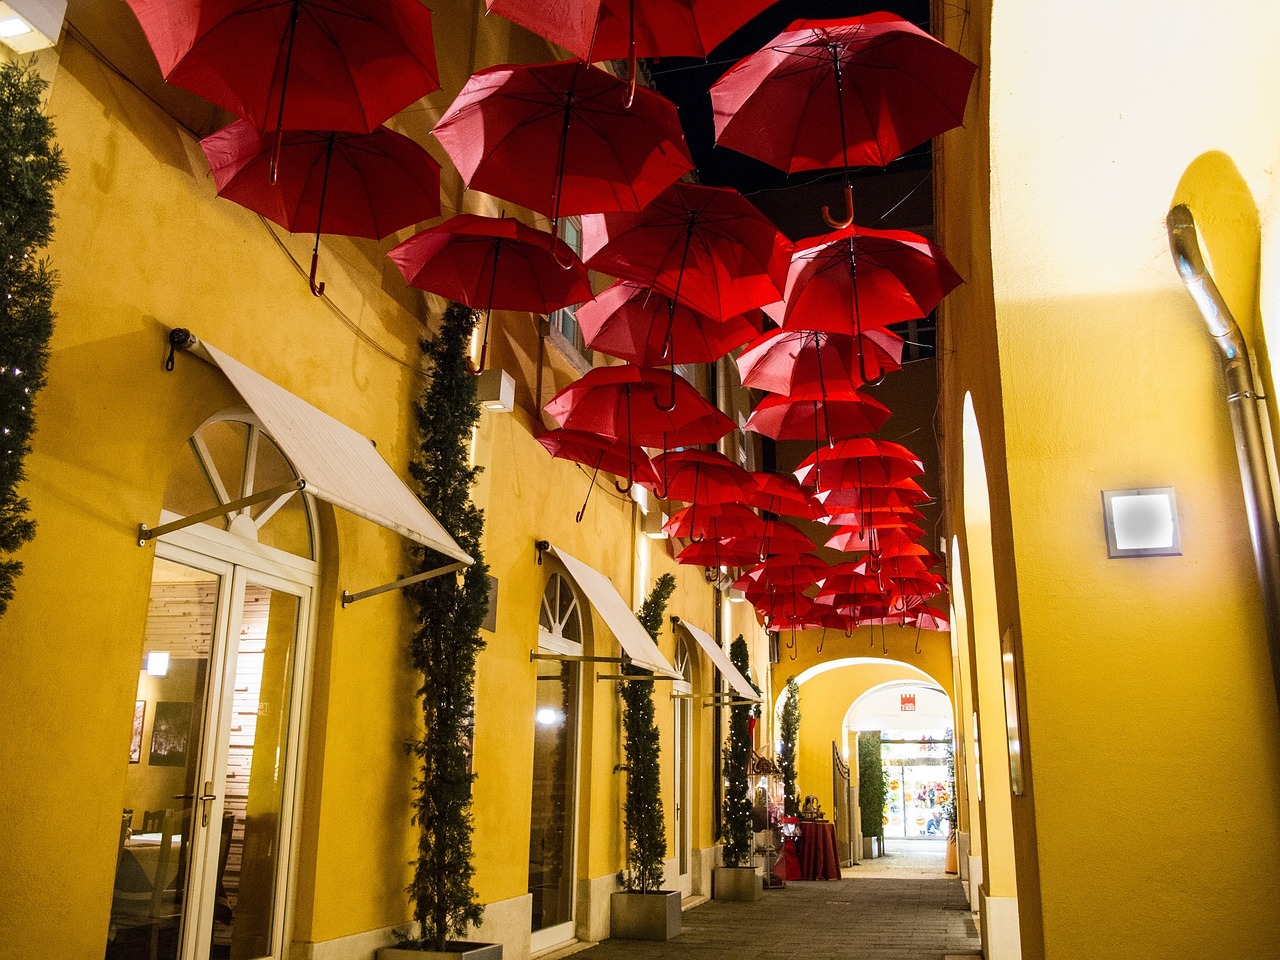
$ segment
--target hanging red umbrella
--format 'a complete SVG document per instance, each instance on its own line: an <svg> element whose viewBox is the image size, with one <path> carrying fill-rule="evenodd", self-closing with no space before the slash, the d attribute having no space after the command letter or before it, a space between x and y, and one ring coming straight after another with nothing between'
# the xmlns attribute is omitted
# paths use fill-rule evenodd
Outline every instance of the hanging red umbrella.
<svg viewBox="0 0 1280 960"><path fill-rule="evenodd" d="M889 409L870 396L848 388L834 388L826 391L810 390L790 394L767 396L758 403L742 428L778 440L811 440L818 443L876 432L890 416Z"/></svg>
<svg viewBox="0 0 1280 960"><path fill-rule="evenodd" d="M167 81L191 91L238 115L260 130L300 129L372 132L393 114L439 87L431 27L431 11L416 0L185 0L129 0Z"/></svg>
<svg viewBox="0 0 1280 960"><path fill-rule="evenodd" d="M802 486L792 477L788 475L757 471L752 473L757 485L746 501L747 505L772 513L808 519L817 519L823 515L823 507L812 497L812 491Z"/></svg>
<svg viewBox="0 0 1280 960"><path fill-rule="evenodd" d="M662 366L691 363L711 363L760 334L762 319L758 310L721 321L674 302L670 297L633 282L622 281L607 288L575 312L575 318L582 330L585 343L590 348L640 366Z"/></svg>
<svg viewBox="0 0 1280 960"><path fill-rule="evenodd" d="M717 451L683 449L658 455L653 461L654 469L660 478L659 496L664 499L705 505L742 502L755 486L755 482L748 472Z"/></svg>
<svg viewBox="0 0 1280 960"><path fill-rule="evenodd" d="M628 109L626 82L577 60L535 65L500 65L474 73L432 131L469 186L551 217L553 234L561 217L606 211L638 211L693 166L674 105L660 94L642 89Z"/></svg>
<svg viewBox="0 0 1280 960"><path fill-rule="evenodd" d="M901 230L876 230L854 225L798 243L791 260L785 292L782 325L787 330L817 330L861 336L864 332L898 322L926 317L944 296L962 282L938 247L916 234ZM864 382L871 379L865 356L860 358L859 374Z"/></svg>
<svg viewBox="0 0 1280 960"><path fill-rule="evenodd" d="M831 567L817 555L810 553L770 557L744 573L732 586L743 591L758 590L769 583L774 586L797 585L806 588L815 584L830 574Z"/></svg>
<svg viewBox="0 0 1280 960"><path fill-rule="evenodd" d="M440 166L418 143L383 126L368 134L331 131L288 131L280 139L277 180L273 186L267 173L276 140L247 121L239 120L201 141L219 195L256 212L294 233L315 232L310 272L311 289L316 296L323 294L324 284L316 282L320 233L379 239L412 224L440 215Z"/></svg>
<svg viewBox="0 0 1280 960"><path fill-rule="evenodd" d="M594 488L595 474L602 470L613 475L645 483L658 483L650 460L640 447L626 447L622 442L593 433L574 430L559 429L542 432L536 439L555 458L573 461L593 469L592 481L582 507L575 518L581 523L591 493Z"/></svg>
<svg viewBox="0 0 1280 960"><path fill-rule="evenodd" d="M816 452L805 459L793 473L800 483L828 490L873 485L885 487L924 473L924 464L909 449L895 442L864 437L856 437L838 441L828 450ZM821 454L821 477L817 476Z"/></svg>
<svg viewBox="0 0 1280 960"><path fill-rule="evenodd" d="M713 568L724 566L739 566L745 564L753 564L759 562L759 556L754 550L713 539L701 539L690 543L677 554L676 559L679 564L695 565Z"/></svg>
<svg viewBox="0 0 1280 960"><path fill-rule="evenodd" d="M932 501L929 494L923 490L917 482L909 478L898 481L891 485L881 485L868 482L862 484L834 489L818 490L814 498L830 513L851 509L872 512L878 509L891 509L914 506Z"/></svg>
<svg viewBox="0 0 1280 960"><path fill-rule="evenodd" d="M780 299L792 247L771 222L734 189L675 182L640 212L603 213L583 217L583 257L591 268L650 287L695 310L722 321Z"/></svg>
<svg viewBox="0 0 1280 960"><path fill-rule="evenodd" d="M817 598L844 596L859 598L852 602L866 602L878 598L882 592L881 587L875 576L859 569L855 564L844 563L833 566L830 572L821 583Z"/></svg>
<svg viewBox="0 0 1280 960"><path fill-rule="evenodd" d="M880 12L837 20L797 20L765 46L727 71L711 88L717 144L740 151L787 172L840 168L845 171L846 227L852 220L852 192L849 169L852 164L884 165L918 144L961 123L976 66L909 22L888 13ZM841 225L824 209L824 216L832 227Z"/></svg>
<svg viewBox="0 0 1280 960"><path fill-rule="evenodd" d="M769 6L772 0L673 0L584 0L575 4L547 3L540 0L486 0L488 13L496 13L527 28L589 62L629 58L633 84L636 58L665 57L703 57L759 12Z"/></svg>
<svg viewBox="0 0 1280 960"><path fill-rule="evenodd" d="M758 533L750 532L725 538L736 544L753 547L762 558L776 555L793 556L797 553L811 550L815 547L811 538L796 526L783 520L765 520L765 529Z"/></svg>
<svg viewBox="0 0 1280 960"><path fill-rule="evenodd" d="M697 507L693 506L683 508L675 512L663 526L663 530L669 536L696 541L725 541L731 537L746 540L752 537L763 537L767 532L766 522L747 507L736 503L723 503L714 505ZM759 563L759 554L747 543L741 545L744 551L752 553L754 557L753 563Z"/></svg>
<svg viewBox="0 0 1280 960"><path fill-rule="evenodd" d="M512 219L460 214L443 223L419 232L387 253L411 285L485 312L480 361L473 372L479 373L485 368L490 312L497 309L544 314L590 298L591 290L587 269L563 241Z"/></svg>
<svg viewBox="0 0 1280 960"><path fill-rule="evenodd" d="M599 433L637 446L660 447L715 442L733 428L730 420L712 406L682 377L677 380L674 402L668 409L662 403L670 393L669 377L658 371L626 365L595 368L560 392L543 408L560 426Z"/></svg>
<svg viewBox="0 0 1280 960"><path fill-rule="evenodd" d="M885 507L877 506L873 509L849 509L831 513L820 522L838 526L885 529L914 523L923 519L923 515L917 508L906 506Z"/></svg>
<svg viewBox="0 0 1280 960"><path fill-rule="evenodd" d="M914 544L919 537L923 535L923 530L910 523L901 527L881 529L873 528L841 527L824 543L826 547L846 552L872 552L900 545Z"/></svg>
<svg viewBox="0 0 1280 960"><path fill-rule="evenodd" d="M742 385L774 393L785 394L807 389L862 385L864 370L868 382L876 382L888 372L900 369L904 342L900 336L886 329L870 329L857 336L836 333L802 330L772 330L746 346L736 359ZM785 310L785 304L780 304L780 313Z"/></svg>

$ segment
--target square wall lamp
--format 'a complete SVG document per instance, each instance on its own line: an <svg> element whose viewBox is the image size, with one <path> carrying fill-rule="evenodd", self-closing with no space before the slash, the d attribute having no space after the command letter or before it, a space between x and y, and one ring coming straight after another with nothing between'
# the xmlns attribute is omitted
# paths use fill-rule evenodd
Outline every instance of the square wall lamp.
<svg viewBox="0 0 1280 960"><path fill-rule="evenodd" d="M8 0L0 3L0 43L19 53L27 53L55 45L60 35L67 6L66 0Z"/></svg>
<svg viewBox="0 0 1280 960"><path fill-rule="evenodd" d="M1106 491L1102 492L1106 538L1109 558L1128 557L1174 556L1182 554L1175 495L1173 487L1161 487Z"/></svg>
<svg viewBox="0 0 1280 960"><path fill-rule="evenodd" d="M492 412L512 412L514 405L514 380L508 373L498 368L490 368L481 373L477 378L476 389L476 400L484 410Z"/></svg>

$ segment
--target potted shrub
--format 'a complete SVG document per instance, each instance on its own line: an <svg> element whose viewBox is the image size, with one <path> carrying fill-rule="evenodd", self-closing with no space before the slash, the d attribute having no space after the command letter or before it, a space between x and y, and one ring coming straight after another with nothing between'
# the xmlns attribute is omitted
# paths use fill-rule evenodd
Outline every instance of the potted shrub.
<svg viewBox="0 0 1280 960"><path fill-rule="evenodd" d="M754 901L763 897L762 879L756 872L752 859L752 806L748 780L751 749L750 718L752 707L748 703L730 706L729 736L724 751L724 768L727 783L723 806L724 842L722 850L723 865L713 870L713 898L719 900ZM749 678L748 650L744 638L740 634L730 646L730 660L743 676Z"/></svg>
<svg viewBox="0 0 1280 960"><path fill-rule="evenodd" d="M444 575L413 585L407 592L417 611L417 624L409 644L412 664L423 676L418 692L423 716L423 735L406 745L418 764L412 821L419 827L418 855L408 892L418 930L417 937L404 936L398 946L380 949L380 958L445 956L475 960L500 960L502 944L467 943L459 939L481 922L483 910L473 888L471 788L475 778L470 764L476 659L484 644L479 631L488 607L487 567L481 553L483 514L471 501L470 490L479 469L469 465L468 443L479 414L475 401L475 378L465 371L465 352L476 318L474 311L454 303L445 312L438 337L421 346L434 367L431 382L414 408L420 435L419 455L410 466L424 504L475 563L456 576ZM416 566L421 573L450 562L426 548L417 550Z"/></svg>
<svg viewBox="0 0 1280 960"><path fill-rule="evenodd" d="M666 850L665 831L661 793L660 747L652 697L653 680L636 679L621 682L623 705L623 743L627 775L624 824L627 837L627 867L617 875L622 890L611 895L611 937L632 939L667 940L681 933L681 892L661 889ZM638 619L656 643L664 613L675 586L675 577L668 573L659 577L638 613ZM642 677L649 673L627 665L623 672Z"/></svg>
<svg viewBox="0 0 1280 960"><path fill-rule="evenodd" d="M781 713L779 730L781 743L779 758L779 767L783 780L784 802L784 816L797 817L800 812L797 785L797 760L796 753L801 716L799 706L799 686L794 676L788 679Z"/></svg>
<svg viewBox="0 0 1280 960"><path fill-rule="evenodd" d="M882 853L885 801L886 795L883 766L881 758L881 734L877 731L861 732L858 736L859 797L864 859L871 859Z"/></svg>

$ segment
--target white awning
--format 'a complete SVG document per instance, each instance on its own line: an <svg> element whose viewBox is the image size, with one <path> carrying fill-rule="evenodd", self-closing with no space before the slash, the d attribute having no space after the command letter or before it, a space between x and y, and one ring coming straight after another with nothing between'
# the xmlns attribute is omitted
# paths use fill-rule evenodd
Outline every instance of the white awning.
<svg viewBox="0 0 1280 960"><path fill-rule="evenodd" d="M202 340L192 350L215 364L224 373L305 482L305 492L468 565L475 561L465 553L379 454L370 440Z"/></svg>
<svg viewBox="0 0 1280 960"><path fill-rule="evenodd" d="M681 675L672 667L609 579L603 574L552 544L548 549L557 557L614 634L633 665L670 678L681 679Z"/></svg>
<svg viewBox="0 0 1280 960"><path fill-rule="evenodd" d="M724 676L736 693L743 698L757 703L761 702L761 697L734 665L726 653L709 634L680 618L679 623L709 657Z"/></svg>

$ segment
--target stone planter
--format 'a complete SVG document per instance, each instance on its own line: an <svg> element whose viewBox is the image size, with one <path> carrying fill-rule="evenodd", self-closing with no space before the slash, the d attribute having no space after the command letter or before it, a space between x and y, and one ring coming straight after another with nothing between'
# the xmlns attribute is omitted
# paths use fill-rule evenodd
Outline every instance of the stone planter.
<svg viewBox="0 0 1280 960"><path fill-rule="evenodd" d="M621 891L611 894L610 936L615 938L666 941L681 933L681 892L677 890L646 893Z"/></svg>
<svg viewBox="0 0 1280 960"><path fill-rule="evenodd" d="M445 952L421 949L409 946L395 946L379 948L376 952L376 960L502 960L503 952L502 944L478 943L463 941L447 941Z"/></svg>
<svg viewBox="0 0 1280 960"><path fill-rule="evenodd" d="M763 898L762 878L756 873L754 866L742 867L717 867L713 869L713 899L724 901L754 901Z"/></svg>

